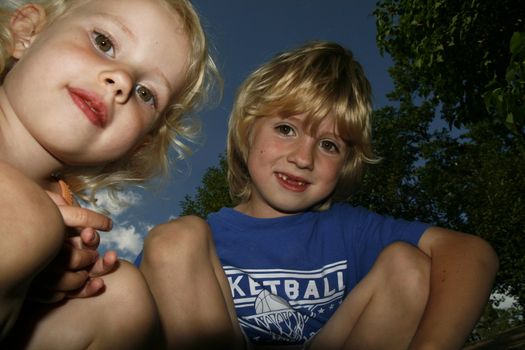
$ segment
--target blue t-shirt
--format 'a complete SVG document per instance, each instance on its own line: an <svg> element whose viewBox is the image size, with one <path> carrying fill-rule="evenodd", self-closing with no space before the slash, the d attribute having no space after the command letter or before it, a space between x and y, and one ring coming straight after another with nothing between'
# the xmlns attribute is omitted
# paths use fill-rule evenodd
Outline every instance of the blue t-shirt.
<svg viewBox="0 0 525 350"><path fill-rule="evenodd" d="M224 208L208 217L218 254L229 282L238 318L244 331L252 342L259 344L300 344L311 338L328 320L350 291L370 270L380 252L388 245L396 241L403 241L416 245L429 225L419 222L410 222L376 214L365 209L344 204L334 204L328 211L310 212L277 218L261 219L250 217L230 208Z"/></svg>

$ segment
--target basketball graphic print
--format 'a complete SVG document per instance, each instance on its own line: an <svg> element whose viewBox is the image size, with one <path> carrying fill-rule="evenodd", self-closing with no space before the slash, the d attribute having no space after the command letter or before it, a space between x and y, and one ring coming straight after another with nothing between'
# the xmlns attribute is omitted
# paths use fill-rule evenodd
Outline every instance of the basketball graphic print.
<svg viewBox="0 0 525 350"><path fill-rule="evenodd" d="M271 294L268 290L264 290L256 297L255 305L256 313L259 314L273 311L277 311L287 309L291 309L288 303L282 298L278 296Z"/></svg>
<svg viewBox="0 0 525 350"><path fill-rule="evenodd" d="M345 289L344 272L347 268L347 262L343 260L334 262L322 267L309 270L265 269L242 269L232 266L224 266L224 270L229 282L239 322L248 338L256 344L301 344L308 340L315 335L319 328L335 311L343 299Z"/></svg>

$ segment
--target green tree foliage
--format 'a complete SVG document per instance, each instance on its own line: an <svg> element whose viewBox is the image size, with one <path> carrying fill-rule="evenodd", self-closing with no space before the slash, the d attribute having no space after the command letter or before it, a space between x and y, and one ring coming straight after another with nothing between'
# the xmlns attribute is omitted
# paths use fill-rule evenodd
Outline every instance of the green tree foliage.
<svg viewBox="0 0 525 350"><path fill-rule="evenodd" d="M514 327L520 326L523 322L522 315L523 311L518 308L513 308L499 309L490 304L487 305L483 314L480 320L470 336L468 343L474 343L481 340L489 339L493 339L505 331Z"/></svg>
<svg viewBox="0 0 525 350"><path fill-rule="evenodd" d="M390 70L396 89L388 96L398 104L376 113L376 147L387 163L371 170L364 179L362 191L353 199L359 203L411 218L415 217L459 230L480 235L492 243L500 257L500 271L497 278L496 291L512 293L522 307L525 303L525 215L523 208L525 197L525 142L524 131L525 107L524 103L525 81L525 2L517 0L487 1L446 1L384 0L379 2L375 12L378 32L377 41L379 48L391 56L394 63ZM390 185L380 181L385 178L396 177ZM391 164L399 160L406 161L412 159L412 164ZM381 193L369 194L382 187ZM403 139L409 144L400 147ZM396 204L396 192L401 203Z"/></svg>
<svg viewBox="0 0 525 350"><path fill-rule="evenodd" d="M374 147L376 152L381 158L381 162L371 166L367 169L365 177L360 189L351 198L351 202L356 205L361 205L379 213L410 219L416 219L429 222L434 222L432 215L434 211L427 208L427 204L422 201L418 175L418 164L422 157L422 146L426 144L431 136L428 131L433 115L429 109L412 107L402 111L392 107L386 107L375 112L373 120L374 140Z"/></svg>
<svg viewBox="0 0 525 350"><path fill-rule="evenodd" d="M488 84L495 79L499 83L503 83L510 58L509 44L512 33L523 31L525 15L524 3L520 0L489 1L485 0L456 1L438 0L422 1L412 0L385 0L379 2L375 14L377 21L377 42L380 50L391 55L395 63L390 72L396 87L391 96L397 100L409 99L419 96L441 107L440 117L459 128L466 123L481 120L488 116L482 96Z"/></svg>
<svg viewBox="0 0 525 350"><path fill-rule="evenodd" d="M202 185L198 187L194 197L187 195L181 203L182 215L196 215L205 218L210 213L217 211L224 206L232 207L233 203L229 195L227 180L227 167L226 160L222 155L219 159L219 165L217 166L208 168L203 177Z"/></svg>
<svg viewBox="0 0 525 350"><path fill-rule="evenodd" d="M483 95L487 109L504 120L508 128L516 134L522 137L525 137L523 130L525 123L525 32L515 32L512 37L510 43L510 49L511 57L509 66L507 68L505 76L505 82L501 85L496 76L489 86L494 90L489 90Z"/></svg>

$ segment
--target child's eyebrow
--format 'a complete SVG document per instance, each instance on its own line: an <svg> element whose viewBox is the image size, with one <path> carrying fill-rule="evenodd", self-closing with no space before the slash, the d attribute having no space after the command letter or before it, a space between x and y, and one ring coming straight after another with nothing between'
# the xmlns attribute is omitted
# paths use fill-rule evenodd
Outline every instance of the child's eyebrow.
<svg viewBox="0 0 525 350"><path fill-rule="evenodd" d="M311 126L304 118L300 118L295 115L291 115L293 116L285 117L281 117L282 120L290 120L302 126L310 125ZM342 140L340 141L345 141L337 130L329 130L331 131L327 131L323 132L323 135L332 137ZM318 132L318 126L317 129L315 132ZM310 131L312 131L311 128Z"/></svg>
<svg viewBox="0 0 525 350"><path fill-rule="evenodd" d="M132 41L136 42L137 38L133 32L125 25L123 20L122 17L115 15L107 13L96 13L96 15L104 18L116 24Z"/></svg>
<svg viewBox="0 0 525 350"><path fill-rule="evenodd" d="M173 92L174 90L169 81L164 74L159 68L155 68L154 72L155 72L158 77L159 75L159 77L163 84L164 85L168 88L169 92Z"/></svg>

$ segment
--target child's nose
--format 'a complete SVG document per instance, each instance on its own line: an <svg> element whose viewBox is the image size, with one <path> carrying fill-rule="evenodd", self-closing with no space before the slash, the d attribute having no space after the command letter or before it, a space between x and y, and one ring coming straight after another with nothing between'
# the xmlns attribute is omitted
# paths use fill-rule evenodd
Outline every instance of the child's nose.
<svg viewBox="0 0 525 350"><path fill-rule="evenodd" d="M102 72L100 79L105 86L114 97L118 103L125 103L129 99L131 94L133 90L133 80L131 74L124 69L120 68Z"/></svg>
<svg viewBox="0 0 525 350"><path fill-rule="evenodd" d="M314 162L315 143L311 140L304 140L301 142L297 142L294 148L288 156L288 161L295 164L298 168L310 170L313 170Z"/></svg>

